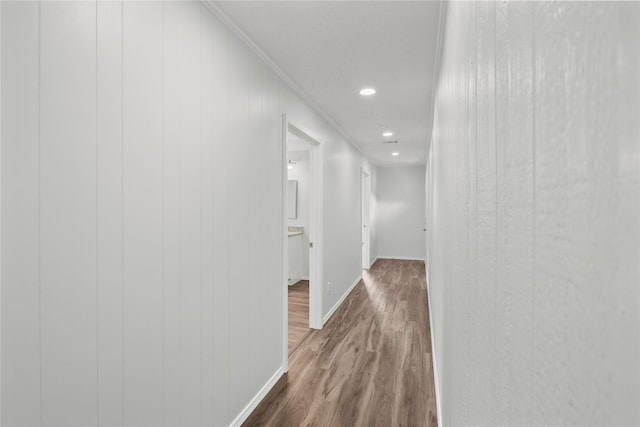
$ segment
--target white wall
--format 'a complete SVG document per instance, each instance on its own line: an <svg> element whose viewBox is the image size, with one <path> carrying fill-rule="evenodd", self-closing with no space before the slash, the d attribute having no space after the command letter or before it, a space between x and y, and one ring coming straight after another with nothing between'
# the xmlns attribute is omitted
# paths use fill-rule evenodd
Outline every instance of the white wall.
<svg viewBox="0 0 640 427"><path fill-rule="evenodd" d="M409 167L378 167L377 198L376 216L378 240L377 245L377 253L380 258L425 259L425 243L423 230L425 226L425 166L411 166Z"/></svg>
<svg viewBox="0 0 640 427"><path fill-rule="evenodd" d="M1 2L2 78L2 251L1 412L3 425L229 425L282 364L282 237L283 173L281 131L283 112L319 137L325 161L324 276L334 284L333 293L323 301L330 308L360 273L359 180L360 166L375 171L346 140L306 104L199 2Z"/></svg>
<svg viewBox="0 0 640 427"><path fill-rule="evenodd" d="M288 151L287 158L295 163L294 169L288 171L288 180L298 180L297 195L297 218L293 219L288 219L288 226L294 226L303 227L302 244L302 278L309 279L309 239L310 213L309 209L310 205L311 190L310 169L310 151Z"/></svg>
<svg viewBox="0 0 640 427"><path fill-rule="evenodd" d="M345 143L338 133L325 126L309 127L322 142L323 169L323 228L324 232L323 249L323 290L322 311L323 317L334 307L349 288L362 274L362 262L361 239L360 180L361 168L366 170L374 177L377 169L370 163L350 144ZM295 123L302 123L306 122L295 119ZM322 129L322 133L316 132L315 128ZM288 109L295 113L297 109ZM326 286L330 282L332 286ZM310 117L308 122L312 122Z"/></svg>
<svg viewBox="0 0 640 427"><path fill-rule="evenodd" d="M640 425L640 147L640 3L548 3L508 2L494 3L448 3L439 82L437 88L433 137L429 152L428 189L428 273L443 421L446 426L479 425Z"/></svg>

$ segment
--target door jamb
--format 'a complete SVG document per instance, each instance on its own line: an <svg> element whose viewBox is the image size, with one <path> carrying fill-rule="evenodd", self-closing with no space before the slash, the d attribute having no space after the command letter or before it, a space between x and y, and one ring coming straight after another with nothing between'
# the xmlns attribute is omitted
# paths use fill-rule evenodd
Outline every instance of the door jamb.
<svg viewBox="0 0 640 427"><path fill-rule="evenodd" d="M371 222L370 214L371 194L371 174L363 168L361 168L361 178L360 188L361 190L360 199L361 237L363 237L364 229L366 224L367 239L362 242L361 255L361 264L363 269L369 269L371 266L371 228L370 230ZM366 223L364 219L365 205L365 199L366 201L367 214ZM366 258L365 255L365 245L366 247Z"/></svg>
<svg viewBox="0 0 640 427"><path fill-rule="evenodd" d="M287 159L288 133L290 132L301 138L314 147L310 151L311 174L310 221L310 241L313 245L309 252L310 281L309 294L309 327L315 329L322 329L322 283L323 259L322 255L323 225L322 216L323 208L322 185L323 179L321 141L310 132L296 122L290 121L285 113L282 117L282 191L283 196L282 217L282 257L283 261L282 270L282 326L283 346L282 350L284 371L288 373L288 258L287 247L288 243L287 222Z"/></svg>

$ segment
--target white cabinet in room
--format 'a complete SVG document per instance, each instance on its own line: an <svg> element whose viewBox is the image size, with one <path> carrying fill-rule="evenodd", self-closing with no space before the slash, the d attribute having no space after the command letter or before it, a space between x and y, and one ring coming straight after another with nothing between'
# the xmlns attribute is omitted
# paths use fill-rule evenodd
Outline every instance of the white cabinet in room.
<svg viewBox="0 0 640 427"><path fill-rule="evenodd" d="M303 269L302 255L303 251L303 233L298 233L294 234L290 233L288 239L288 257L289 265L288 284L293 285L302 279Z"/></svg>

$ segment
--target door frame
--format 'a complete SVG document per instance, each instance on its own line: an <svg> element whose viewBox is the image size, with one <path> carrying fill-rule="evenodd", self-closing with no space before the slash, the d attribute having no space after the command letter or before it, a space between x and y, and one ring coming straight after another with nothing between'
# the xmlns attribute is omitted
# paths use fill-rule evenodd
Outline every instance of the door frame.
<svg viewBox="0 0 640 427"><path fill-rule="evenodd" d="M370 226L371 222L370 213L371 185L371 175L365 170L361 168L361 195L360 199L361 217L361 231L362 249L361 253L362 257L362 269L368 269L371 267L371 238L371 233Z"/></svg>
<svg viewBox="0 0 640 427"><path fill-rule="evenodd" d="M283 114L282 119L282 191L283 196L282 213L282 278L281 282L282 296L282 329L283 345L282 350L284 371L288 373L288 255L287 248L288 244L287 207L287 185L288 181L287 164L287 158L288 136L289 132L302 139L313 147L310 151L310 183L311 193L309 211L310 215L309 238L310 244L314 244L309 251L309 327L313 329L322 329L322 285L323 259L322 255L323 227L322 215L323 209L322 185L323 177L321 141L306 129Z"/></svg>

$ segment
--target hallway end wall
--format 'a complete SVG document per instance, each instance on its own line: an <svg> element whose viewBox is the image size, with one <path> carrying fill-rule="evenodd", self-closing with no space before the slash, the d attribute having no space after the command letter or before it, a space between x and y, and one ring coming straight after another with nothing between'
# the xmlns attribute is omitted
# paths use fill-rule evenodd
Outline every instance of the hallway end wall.
<svg viewBox="0 0 640 427"><path fill-rule="evenodd" d="M427 175L428 268L442 425L640 425L640 258L640 4L619 2L565 2L551 3L507 1L503 2L449 2L447 11Z"/></svg>
<svg viewBox="0 0 640 427"><path fill-rule="evenodd" d="M425 165L420 166L378 167L378 175L376 208L378 237L377 249L379 258L391 258L421 260L425 260L425 243L423 230L425 226Z"/></svg>

